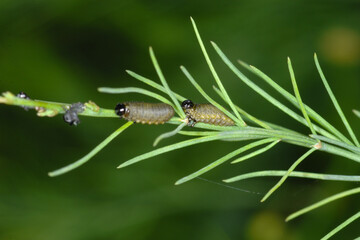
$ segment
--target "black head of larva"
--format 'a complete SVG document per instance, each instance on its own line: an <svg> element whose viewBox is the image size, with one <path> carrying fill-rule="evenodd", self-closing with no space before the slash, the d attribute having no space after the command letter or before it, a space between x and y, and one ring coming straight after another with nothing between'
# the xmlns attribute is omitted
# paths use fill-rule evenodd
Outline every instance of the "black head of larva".
<svg viewBox="0 0 360 240"><path fill-rule="evenodd" d="M194 107L194 103L190 100L186 100L182 102L181 107L184 109L190 109Z"/></svg>
<svg viewBox="0 0 360 240"><path fill-rule="evenodd" d="M26 93L21 91L21 93L20 91L17 95L17 97L24 99L30 99Z"/></svg>
<svg viewBox="0 0 360 240"><path fill-rule="evenodd" d="M121 103L118 103L115 108L115 113L119 116L121 117L122 116L126 113L126 108L125 104Z"/></svg>

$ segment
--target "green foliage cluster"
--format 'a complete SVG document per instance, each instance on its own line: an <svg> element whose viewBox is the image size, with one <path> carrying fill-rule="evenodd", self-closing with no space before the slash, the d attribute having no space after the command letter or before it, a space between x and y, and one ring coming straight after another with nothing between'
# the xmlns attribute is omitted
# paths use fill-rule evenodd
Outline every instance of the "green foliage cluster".
<svg viewBox="0 0 360 240"><path fill-rule="evenodd" d="M223 85L209 57L194 21L191 19L200 46L217 86L213 86L214 91L219 95L230 108L231 112L208 95L184 66L180 67L184 74L203 97L207 101L219 108L237 124L233 127L214 126L201 123L196 124L197 131L182 130L186 126L185 115L181 108L180 103L187 98L171 90L160 68L152 48L150 48L150 57L160 80L161 84L130 71L126 72L141 82L167 95L169 99L155 92L136 87L116 88L100 87L99 92L113 94L138 93L149 96L172 106L179 117L173 117L168 123L178 125L175 130L161 135L155 139L154 146L164 139L179 133L193 138L172 144L135 157L121 164L118 168L122 168L158 155L197 144L213 141L251 141L251 142L231 152L202 168L176 181L176 185L182 184L195 178L236 157L230 164L234 164L248 160L273 148L281 142L301 146L309 149L301 156L285 171L277 170L257 171L244 174L223 180L228 183L256 177L281 176L280 180L266 193L261 202L266 200L290 177L309 178L313 179L339 181L360 181L360 176L337 175L295 171L296 167L311 154L317 151L322 151L340 156L360 163L360 144L335 97L322 71L315 53L314 60L322 81L351 139L349 139L325 119L307 105L303 103L290 59L288 57L288 66L294 95L287 91L264 73L255 67L239 61L240 65L262 79L293 105L301 111L301 115L292 110L276 99L248 78L230 61L217 44L211 42L212 46L223 61L234 74L247 85L276 107L300 123L308 127L311 133L309 136L262 120L245 111L239 106L234 104ZM0 103L36 108L39 116L47 116L51 117L57 114L62 114L71 105L69 104L19 98L7 91L0 99ZM116 137L133 124L132 122L127 122L108 137L84 157L69 165L49 173L52 178L68 172L84 164ZM288 221L331 202L360 192L360 188L354 188L331 196L289 215L285 220ZM80 115L95 117L117 117L111 109L100 108L93 102L85 103L85 110ZM360 217L360 212L357 212L321 239L328 239L343 228ZM237 156L253 149L253 151L239 157ZM360 117L359 111L354 110L354 114Z"/></svg>

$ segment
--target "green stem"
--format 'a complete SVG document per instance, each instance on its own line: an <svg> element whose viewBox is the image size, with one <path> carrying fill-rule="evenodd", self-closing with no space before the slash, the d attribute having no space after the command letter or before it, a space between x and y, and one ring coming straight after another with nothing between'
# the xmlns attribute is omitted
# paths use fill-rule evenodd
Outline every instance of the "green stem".
<svg viewBox="0 0 360 240"><path fill-rule="evenodd" d="M37 109L42 109L47 110L51 113L47 116L51 117L56 115L65 113L66 110L70 108L71 104L67 103L62 103L37 100L20 98L9 92L5 92L1 98L0 96L0 102L8 105L12 105ZM85 108L83 112L77 114L79 115L95 117L111 117L116 118L118 117L113 109L106 109L98 107L95 103L89 102L84 104Z"/></svg>
<svg viewBox="0 0 360 240"><path fill-rule="evenodd" d="M323 141L327 142L331 144L339 146L347 149L348 150L352 151L358 154L360 154L360 147L356 147L340 141L328 138L323 136L317 135L310 135L310 137Z"/></svg>

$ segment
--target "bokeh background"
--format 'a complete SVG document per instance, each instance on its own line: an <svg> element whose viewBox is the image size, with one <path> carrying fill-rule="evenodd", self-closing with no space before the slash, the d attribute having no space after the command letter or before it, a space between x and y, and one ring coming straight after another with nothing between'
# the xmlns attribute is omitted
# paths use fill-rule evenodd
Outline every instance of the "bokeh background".
<svg viewBox="0 0 360 240"><path fill-rule="evenodd" d="M214 40L233 62L240 59L258 67L287 89L292 90L285 57L291 56L303 100L340 129L345 131L322 85L313 61L313 53L317 52L324 71L355 132L359 133L360 120L351 113L351 109L360 107L360 2L355 0L343 1L140 1L86 1L82 0L48 1L1 0L0 8L0 91L25 92L32 98L62 102L93 101L104 108L113 108L118 101L139 100L153 100L136 94L120 95L99 94L96 89L101 86L116 87L136 86L145 87L124 73L127 68L154 80L158 80L149 58L148 47L153 47L166 77L172 89L196 102L205 102L180 71L179 66L184 65L210 94L217 99L212 89L214 82L197 43L189 18L195 19L213 61L233 101L257 117L306 133L310 131L277 110L237 79L221 61L208 42ZM278 180L274 178L254 179L228 185L236 189L217 184L223 179L251 171L271 169L285 169L306 150L283 143L265 154L238 165L226 164L203 176L206 180L197 179L179 186L174 186L175 181L215 160L245 143L214 142L174 151L120 170L114 168L126 160L153 149L152 144L155 137L164 132L173 129L173 125L153 126L135 125L123 133L87 164L71 173L55 178L48 177L47 172L68 164L83 156L113 131L123 124L123 120L99 118L82 118L82 123L76 127L67 126L59 115L53 118L38 118L32 110L27 112L20 108L0 105L0 239L36 239L40 240L85 239L255 239L283 240L318 239L359 210L358 197L354 196L330 204L288 223L284 222L285 217L296 210L337 192L358 186L358 183L326 182L290 178L266 203L260 203L261 195L243 192L239 188L263 194ZM355 162L323 153L315 153L300 166L298 170L342 174L359 174L359 166ZM360 235L358 222L349 226L333 239L352 239ZM161 146L187 138L180 136L162 141ZM244 70L254 81L268 89L261 81Z"/></svg>

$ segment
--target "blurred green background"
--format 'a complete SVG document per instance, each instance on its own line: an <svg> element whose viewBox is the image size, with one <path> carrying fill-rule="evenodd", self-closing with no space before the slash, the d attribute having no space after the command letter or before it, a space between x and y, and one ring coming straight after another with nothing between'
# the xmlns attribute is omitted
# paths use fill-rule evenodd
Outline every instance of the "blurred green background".
<svg viewBox="0 0 360 240"><path fill-rule="evenodd" d="M313 61L313 53L317 52L324 71L355 132L359 133L360 121L351 113L351 109L360 107L360 2L356 0L344 1L132 1L85 1L81 0L43 1L1 0L0 8L0 91L25 92L32 98L62 102L93 101L104 108L112 108L120 101L153 100L136 94L116 95L99 94L96 89L102 86L112 87L143 86L126 74L124 70L128 69L158 81L148 55L148 47L152 46L171 88L196 102L204 102L179 69L180 64L186 66L201 85L216 98L212 90L213 80L201 52L192 29L189 16L194 18L220 76L233 101L257 117L306 133L310 131L273 107L241 82L226 68L210 45L209 40L215 41L232 61L240 59L258 67L287 89L292 90L285 58L291 57L303 100L345 133L343 127L322 85ZM164 132L173 129L173 125L153 126L135 125L127 130L84 166L68 174L55 178L48 178L47 172L68 164L83 156L125 121L114 119L81 118L82 122L78 127L70 127L64 123L61 116L50 118L37 118L33 110L27 112L20 108L0 105L0 239L36 239L41 240L84 239L267 239L271 240L294 239L318 239L357 211L359 198L354 196L330 204L288 223L283 222L286 216L296 210L330 195L357 186L359 183L323 182L310 180L290 179L266 203L260 203L261 195L243 192L199 179L174 187L175 181L215 160L245 143L214 142L175 151L120 170L114 168L126 160L153 149L152 144L155 137ZM274 149L247 162L235 165L226 164L205 175L206 179L220 184L222 179L251 171L271 169L287 169L306 149L281 143ZM343 174L359 174L359 166L355 162L323 153L317 153L300 165L299 170ZM278 179L263 178L236 183L230 186L264 194ZM359 236L358 222L349 226L333 239L352 239ZM163 146L187 138L176 136L159 144ZM244 70L246 74L267 89L263 83Z"/></svg>

